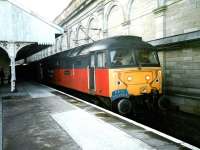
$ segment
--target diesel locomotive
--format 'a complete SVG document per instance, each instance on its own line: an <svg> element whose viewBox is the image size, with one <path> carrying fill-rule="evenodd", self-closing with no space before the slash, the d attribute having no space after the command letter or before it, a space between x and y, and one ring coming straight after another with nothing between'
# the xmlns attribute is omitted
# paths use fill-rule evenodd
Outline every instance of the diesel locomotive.
<svg viewBox="0 0 200 150"><path fill-rule="evenodd" d="M142 38L134 36L118 36L97 41L91 44L88 44L64 51L45 58L37 62L39 68L40 80L53 84L96 96L103 103L107 106L118 111L121 114L127 114L131 112L139 105L146 105L148 109L154 109L157 105L159 97L162 95L162 73L157 52L153 46L141 40Z"/></svg>

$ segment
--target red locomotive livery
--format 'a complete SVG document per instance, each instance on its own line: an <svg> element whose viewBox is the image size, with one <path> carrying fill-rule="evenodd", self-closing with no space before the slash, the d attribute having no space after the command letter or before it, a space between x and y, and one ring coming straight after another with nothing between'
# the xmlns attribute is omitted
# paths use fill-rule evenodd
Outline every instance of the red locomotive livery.
<svg viewBox="0 0 200 150"><path fill-rule="evenodd" d="M157 52L153 46L143 41L140 37L130 36L119 36L117 37L113 37L94 42L94 43L85 45L64 51L53 55L36 62L38 64L40 72L40 78L42 81L51 83L85 93L94 95L100 99L104 103L110 107L117 108L118 112L122 114L127 114L138 104L153 106L157 103L159 97L162 93L162 74Z"/></svg>

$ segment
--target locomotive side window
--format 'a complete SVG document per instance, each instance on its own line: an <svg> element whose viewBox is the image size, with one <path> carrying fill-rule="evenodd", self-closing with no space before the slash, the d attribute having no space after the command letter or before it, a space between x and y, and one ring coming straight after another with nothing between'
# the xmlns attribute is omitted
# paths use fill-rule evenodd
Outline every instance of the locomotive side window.
<svg viewBox="0 0 200 150"><path fill-rule="evenodd" d="M101 67L101 68L106 66L106 60L105 53L103 52L101 52L97 54L97 67Z"/></svg>
<svg viewBox="0 0 200 150"><path fill-rule="evenodd" d="M91 55L90 67L95 67L95 55Z"/></svg>

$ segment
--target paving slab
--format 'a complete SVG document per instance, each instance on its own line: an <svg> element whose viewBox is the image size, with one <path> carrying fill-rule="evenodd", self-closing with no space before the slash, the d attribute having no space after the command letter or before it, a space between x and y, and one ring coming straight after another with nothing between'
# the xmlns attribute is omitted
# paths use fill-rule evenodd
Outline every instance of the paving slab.
<svg viewBox="0 0 200 150"><path fill-rule="evenodd" d="M27 94L23 94L23 97L19 96L21 91L17 94L9 95L12 97L8 97L8 95L4 94L3 101L3 144L3 149L8 150L42 150L46 149L51 150L77 150L81 149L79 145L72 139L70 135L66 132L55 122L51 116L51 112L60 112L60 107L64 105L58 102L62 100L58 97L52 94L48 94L48 90L46 92L44 87L41 91L45 91L44 96L35 93L38 89L42 88L33 84L21 84L26 90L30 91L25 93ZM49 110L48 106L52 105L56 101L54 106L56 109ZM21 92L24 93L24 91Z"/></svg>

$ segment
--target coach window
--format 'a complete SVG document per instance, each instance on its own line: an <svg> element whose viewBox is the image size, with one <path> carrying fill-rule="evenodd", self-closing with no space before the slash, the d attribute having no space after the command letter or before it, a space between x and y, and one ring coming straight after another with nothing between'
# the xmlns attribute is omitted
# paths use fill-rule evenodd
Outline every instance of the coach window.
<svg viewBox="0 0 200 150"><path fill-rule="evenodd" d="M99 52L97 55L97 67L101 67L102 68L106 66L106 63L105 52Z"/></svg>

